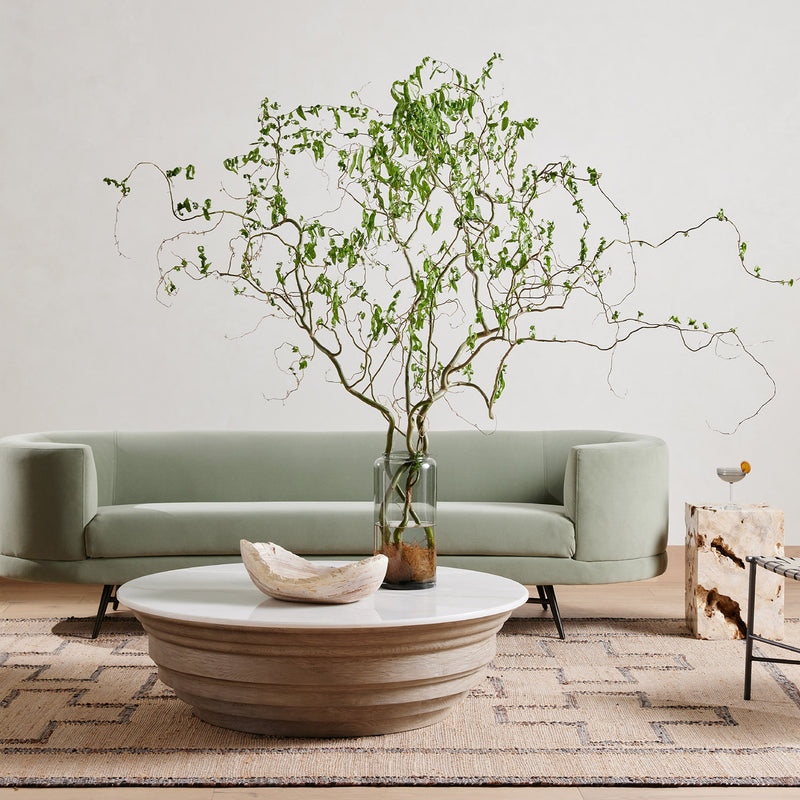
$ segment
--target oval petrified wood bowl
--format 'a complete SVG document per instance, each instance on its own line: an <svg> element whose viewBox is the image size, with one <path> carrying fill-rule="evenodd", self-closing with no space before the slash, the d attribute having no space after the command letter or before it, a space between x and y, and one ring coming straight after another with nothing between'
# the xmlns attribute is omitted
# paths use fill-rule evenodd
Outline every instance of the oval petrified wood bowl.
<svg viewBox="0 0 800 800"><path fill-rule="evenodd" d="M251 579L258 589L272 597L283 600L299 602L330 603L348 603L357 601L377 591L385 577L388 561L386 555L378 554L360 561L333 566L309 561L271 542L257 543L241 540L240 549L244 565Z"/></svg>

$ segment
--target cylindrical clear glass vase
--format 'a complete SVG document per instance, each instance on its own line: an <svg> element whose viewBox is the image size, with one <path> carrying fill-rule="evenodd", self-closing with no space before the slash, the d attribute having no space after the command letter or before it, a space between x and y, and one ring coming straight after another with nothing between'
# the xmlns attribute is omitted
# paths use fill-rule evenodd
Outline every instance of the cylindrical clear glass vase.
<svg viewBox="0 0 800 800"><path fill-rule="evenodd" d="M421 589L434 586L436 578L435 516L436 512L436 462L431 456L400 451L394 451L380 456L374 463L375 554L382 553L388 557L387 573L383 584L384 588L403 589Z"/></svg>

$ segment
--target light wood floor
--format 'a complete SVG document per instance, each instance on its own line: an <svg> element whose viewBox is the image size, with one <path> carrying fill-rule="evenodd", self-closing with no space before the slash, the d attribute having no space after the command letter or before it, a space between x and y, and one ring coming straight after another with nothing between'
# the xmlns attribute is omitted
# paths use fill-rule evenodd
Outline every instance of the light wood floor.
<svg viewBox="0 0 800 800"><path fill-rule="evenodd" d="M37 800L243 800L250 797L259 800L428 800L540 800L635 800L651 798L658 800L705 800L709 798L732 800L783 798L800 798L800 788L724 788L710 787L665 789L631 788L444 787L440 788L406 787L336 787L332 788L278 788L238 789L191 788L163 789L158 788L28 789L0 788L0 799ZM569 617L682 617L684 613L684 562L682 546L670 546L670 564L664 575L650 580L616 585L557 587L558 601L568 629ZM57 615L94 616L99 601L100 587L19 582L0 579L0 616L18 618ZM800 617L800 582L786 581L785 611L786 617ZM539 606L528 605L524 614L540 614ZM787 548L787 555L800 556L800 547Z"/></svg>

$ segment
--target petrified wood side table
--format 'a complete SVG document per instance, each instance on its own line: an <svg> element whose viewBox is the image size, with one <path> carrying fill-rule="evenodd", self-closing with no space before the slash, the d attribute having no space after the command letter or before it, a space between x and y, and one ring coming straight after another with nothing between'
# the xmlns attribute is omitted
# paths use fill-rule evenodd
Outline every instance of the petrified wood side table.
<svg viewBox="0 0 800 800"><path fill-rule="evenodd" d="M783 555L784 535L784 512L764 504L735 506L713 505L695 506L687 503L685 508L686 528L686 619L691 634L698 638L715 640L746 637L748 579L746 556L751 555ZM784 622L783 577L773 573L762 575L757 591L754 633L766 638L782 640Z"/></svg>

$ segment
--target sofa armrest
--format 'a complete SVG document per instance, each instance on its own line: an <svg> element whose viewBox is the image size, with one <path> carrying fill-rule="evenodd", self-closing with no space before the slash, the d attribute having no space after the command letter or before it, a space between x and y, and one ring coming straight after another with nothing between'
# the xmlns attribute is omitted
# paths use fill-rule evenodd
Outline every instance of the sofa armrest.
<svg viewBox="0 0 800 800"><path fill-rule="evenodd" d="M598 444L580 445L571 448L565 472L564 499L566 513L574 523L576 540L575 559L583 561L600 561L633 559L656 555L665 551L667 543L669 508L668 485L668 453L666 444L660 439L643 437Z"/></svg>
<svg viewBox="0 0 800 800"><path fill-rule="evenodd" d="M22 436L0 441L0 554L22 558L48 560L78 560L85 559L84 528L98 510L97 474L91 448L87 445L67 444L27 440Z"/></svg>

